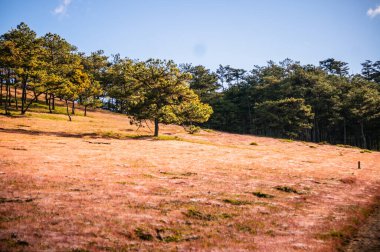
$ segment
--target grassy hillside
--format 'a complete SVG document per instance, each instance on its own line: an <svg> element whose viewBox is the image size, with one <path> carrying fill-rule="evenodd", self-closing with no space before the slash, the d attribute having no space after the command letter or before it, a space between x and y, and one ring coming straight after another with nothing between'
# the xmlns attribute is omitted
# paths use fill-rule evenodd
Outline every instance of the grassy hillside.
<svg viewBox="0 0 380 252"><path fill-rule="evenodd" d="M370 206L380 191L380 153L336 146L207 131L190 136L179 126L161 126L159 139L150 137L152 128L150 123L140 128L130 124L128 117L103 111L90 112L86 118L79 109L72 122L68 121L63 108L58 108L58 114L47 114L43 104L38 104L25 116L0 116L0 251L38 251L42 250L75 251L152 251L202 250L279 251L307 250L312 251L330 251L338 247L356 228L369 213ZM356 169L359 160L362 169Z"/></svg>

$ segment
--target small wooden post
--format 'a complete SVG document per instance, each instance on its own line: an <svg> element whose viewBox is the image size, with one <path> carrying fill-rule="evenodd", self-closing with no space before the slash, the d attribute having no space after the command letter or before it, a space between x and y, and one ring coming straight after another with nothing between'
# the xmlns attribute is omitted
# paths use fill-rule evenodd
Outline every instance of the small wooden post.
<svg viewBox="0 0 380 252"><path fill-rule="evenodd" d="M358 169L361 169L361 164L359 160L358 163Z"/></svg>

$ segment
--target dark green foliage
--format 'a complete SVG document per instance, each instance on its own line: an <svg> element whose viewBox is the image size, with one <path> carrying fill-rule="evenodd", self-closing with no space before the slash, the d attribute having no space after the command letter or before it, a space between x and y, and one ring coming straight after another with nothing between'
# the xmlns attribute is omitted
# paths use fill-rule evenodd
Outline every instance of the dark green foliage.
<svg viewBox="0 0 380 252"><path fill-rule="evenodd" d="M224 88L222 92L215 92L207 102L212 106L214 112L209 121L202 126L232 132L253 134L317 142L352 145L370 149L380 149L380 76L380 61L373 63L369 61L363 64L363 75L349 76L347 63L331 59L324 60L319 67L311 65L301 65L297 62L287 59L277 64L270 60L267 66L260 67L256 66L249 72L241 72L240 78L234 78L230 66L220 66L217 72L219 82Z"/></svg>
<svg viewBox="0 0 380 252"><path fill-rule="evenodd" d="M196 219L208 221L215 220L216 218L216 217L210 214L206 214L199 211L195 209L188 209L188 211L184 213L185 216Z"/></svg>
<svg viewBox="0 0 380 252"><path fill-rule="evenodd" d="M280 100L274 101L269 100L255 105L255 109L257 118L259 118L255 120L255 125L258 130L271 132L271 135L278 136L286 136L292 138L296 138L300 136L304 131L311 128L312 126L311 122L313 118L313 114L310 106L304 104L304 99L288 98Z"/></svg>

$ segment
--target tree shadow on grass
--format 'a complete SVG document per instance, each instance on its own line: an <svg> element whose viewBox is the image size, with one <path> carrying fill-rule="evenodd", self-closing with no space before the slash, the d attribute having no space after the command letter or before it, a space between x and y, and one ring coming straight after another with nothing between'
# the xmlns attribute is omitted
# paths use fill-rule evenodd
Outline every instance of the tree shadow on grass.
<svg viewBox="0 0 380 252"><path fill-rule="evenodd" d="M9 133L24 134L28 135L32 135L53 136L63 137L78 138L89 137L98 138L102 136L96 133L81 133L73 134L75 133L56 132L42 131L38 130L18 129L12 129L0 128L0 132Z"/></svg>
<svg viewBox="0 0 380 252"><path fill-rule="evenodd" d="M55 136L59 137L78 138L90 138L97 139L95 138L116 139L136 139L134 140L150 139L153 137L149 135L126 135L112 133L111 135L110 132L98 132L76 133L69 133L63 132L45 131L36 130L24 129L14 129L0 128L0 132L6 133L21 134L37 136Z"/></svg>

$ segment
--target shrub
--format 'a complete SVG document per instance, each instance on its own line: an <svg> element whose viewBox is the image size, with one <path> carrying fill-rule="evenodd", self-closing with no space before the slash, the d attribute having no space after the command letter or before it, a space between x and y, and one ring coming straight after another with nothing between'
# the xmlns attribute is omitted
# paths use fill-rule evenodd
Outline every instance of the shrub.
<svg viewBox="0 0 380 252"><path fill-rule="evenodd" d="M185 130L190 134L194 134L200 132L201 128L199 126L191 125L185 128Z"/></svg>

